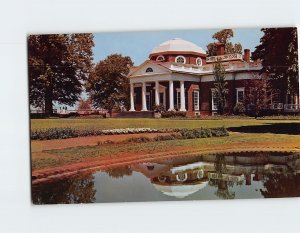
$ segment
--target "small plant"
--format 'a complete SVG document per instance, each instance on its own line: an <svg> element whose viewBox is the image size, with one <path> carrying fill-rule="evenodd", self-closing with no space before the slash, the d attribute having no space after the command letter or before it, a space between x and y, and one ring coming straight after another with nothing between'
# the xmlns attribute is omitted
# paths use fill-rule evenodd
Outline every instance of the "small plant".
<svg viewBox="0 0 300 233"><path fill-rule="evenodd" d="M162 104L158 104L160 105L154 105L153 108L154 112L159 113L165 112L166 110L164 105Z"/></svg>
<svg viewBox="0 0 300 233"><path fill-rule="evenodd" d="M233 111L235 115L244 115L246 113L246 109L244 104L242 103L237 103L234 108Z"/></svg>

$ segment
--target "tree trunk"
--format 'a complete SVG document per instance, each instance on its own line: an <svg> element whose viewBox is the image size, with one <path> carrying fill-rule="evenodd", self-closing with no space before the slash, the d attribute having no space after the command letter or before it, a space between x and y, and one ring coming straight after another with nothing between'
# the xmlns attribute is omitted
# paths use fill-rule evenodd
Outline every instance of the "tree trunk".
<svg viewBox="0 0 300 233"><path fill-rule="evenodd" d="M51 86L50 86L46 88L45 103L45 115L48 116L52 116L53 114L53 95Z"/></svg>

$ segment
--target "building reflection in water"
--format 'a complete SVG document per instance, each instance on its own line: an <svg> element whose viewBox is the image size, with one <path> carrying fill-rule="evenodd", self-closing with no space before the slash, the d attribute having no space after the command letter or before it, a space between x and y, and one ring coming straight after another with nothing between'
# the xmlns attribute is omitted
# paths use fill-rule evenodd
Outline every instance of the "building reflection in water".
<svg viewBox="0 0 300 233"><path fill-rule="evenodd" d="M300 154L253 152L251 153L234 153L218 155L210 155L193 157L177 158L151 163L143 163L132 165L131 169L141 173L149 178L154 187L165 195L180 198L184 198L204 188L208 185L217 188L215 195L222 199L235 199L234 186L251 186L253 181L262 182L264 187L260 192L265 197L281 197L300 196Z"/></svg>
<svg viewBox="0 0 300 233"><path fill-rule="evenodd" d="M210 187L214 188L209 190L209 195L223 199L232 199L237 198L237 193L238 187L246 188L243 193L245 194L244 198L252 198L251 194L247 188L259 183L259 188L257 191L261 195L254 197L263 197L267 198L276 197L293 197L300 196L300 155L288 153L256 153L253 152L249 153L234 153L213 155L197 156L187 156L149 162L132 164L127 166L117 167L95 172L90 174L81 174L63 179L54 181L50 183L33 186L32 191L33 203L37 204L68 203L86 203L97 202L96 197L96 192L105 188L104 184L112 184L113 181L124 182L122 187L115 182L113 193L125 193L125 188L135 180L134 185L145 184L146 179L133 179L137 174L141 174L147 178L156 190L164 194L165 197L172 197L183 199L197 193L200 193ZM144 200L148 200L154 194L150 193ZM206 199L199 196L192 196L198 199ZM114 200L110 194L110 200ZM106 178L103 174L107 173ZM98 186L101 182L102 187Z"/></svg>

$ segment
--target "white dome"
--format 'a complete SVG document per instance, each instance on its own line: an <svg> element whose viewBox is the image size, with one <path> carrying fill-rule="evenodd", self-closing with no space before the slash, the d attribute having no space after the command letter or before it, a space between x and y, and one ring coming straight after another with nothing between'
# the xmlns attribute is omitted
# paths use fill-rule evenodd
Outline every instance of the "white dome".
<svg viewBox="0 0 300 233"><path fill-rule="evenodd" d="M172 51L177 52L194 52L203 54L207 54L206 53L202 48L191 42L184 40L180 38L174 38L174 39L166 41L161 44L153 49L151 53L152 54L153 54Z"/></svg>
<svg viewBox="0 0 300 233"><path fill-rule="evenodd" d="M204 188L208 183L207 181L206 181L199 184L189 185L169 185L171 186L157 184L153 184L156 189L160 191L164 194L168 196L170 196L178 198L183 198L192 194Z"/></svg>

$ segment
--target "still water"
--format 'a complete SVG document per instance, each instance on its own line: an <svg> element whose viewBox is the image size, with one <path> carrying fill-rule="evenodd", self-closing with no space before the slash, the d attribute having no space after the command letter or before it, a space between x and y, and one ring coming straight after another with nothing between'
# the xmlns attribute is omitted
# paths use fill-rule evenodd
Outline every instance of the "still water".
<svg viewBox="0 0 300 233"><path fill-rule="evenodd" d="M33 204L76 203L132 202L145 201L169 201L192 200L225 199L265 198L288 197L296 197L300 196L300 154L288 153L252 152L254 153L234 153L213 155L197 156L188 156L176 157L165 160L152 160L148 162L131 164L127 166L117 167L106 170L80 174L61 180L55 180L51 182L39 184L32 187Z"/></svg>

